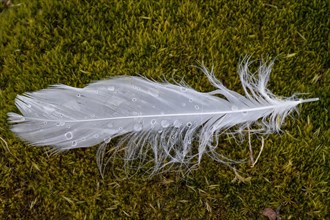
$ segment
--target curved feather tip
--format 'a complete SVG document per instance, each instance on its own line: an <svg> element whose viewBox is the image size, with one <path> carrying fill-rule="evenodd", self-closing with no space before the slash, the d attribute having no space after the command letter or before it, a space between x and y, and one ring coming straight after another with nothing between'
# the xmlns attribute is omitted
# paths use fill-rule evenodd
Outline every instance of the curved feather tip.
<svg viewBox="0 0 330 220"><path fill-rule="evenodd" d="M82 89L63 85L55 85L50 88L17 96L16 105L23 115L8 113L11 130L19 137L32 145L39 146L52 146L56 151L60 151L91 146L101 144L98 153L98 165L101 171L106 145L114 138L120 136L120 141L116 146L111 148L114 152L124 152L125 165L137 160L141 166L149 161L153 162L152 172L156 172L170 165L177 164L181 166L190 167L194 164L199 164L203 155L207 155L218 161L228 164L234 162L217 152L219 134L242 134L242 131L254 127L251 132L265 134L279 131L281 125L286 117L298 104L306 102L317 101L317 98L302 100L298 100L293 97L282 99L278 98L266 88L273 63L261 65L257 71L258 78L249 72L249 62L246 60L239 65L238 70L245 96L239 94L227 88L215 77L213 69L209 70L203 66L199 67L217 90L207 93L202 93L183 85L175 85L167 83L158 83L144 78L129 76L113 78L92 83Z"/></svg>

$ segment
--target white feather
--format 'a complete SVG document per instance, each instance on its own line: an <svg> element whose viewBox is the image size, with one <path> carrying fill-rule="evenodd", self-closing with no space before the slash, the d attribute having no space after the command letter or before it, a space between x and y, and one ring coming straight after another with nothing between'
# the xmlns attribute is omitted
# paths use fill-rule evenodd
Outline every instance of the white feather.
<svg viewBox="0 0 330 220"><path fill-rule="evenodd" d="M230 160L217 153L218 135L225 133L240 133L245 129L255 125L259 128L253 132L266 134L279 131L282 123L287 115L300 103L314 101L319 99L296 100L294 97L279 99L266 88L273 61L268 65L261 65L257 72L258 78L254 77L248 70L249 64L247 60L239 65L239 73L245 96L239 94L226 88L214 75L213 70L209 71L204 66L200 67L217 90L209 93L202 93L182 85L175 85L167 83L159 83L139 77L128 76L114 78L93 83L83 88L76 88L63 85L56 85L44 90L17 96L16 104L22 115L14 113L8 113L10 122L13 123L11 130L24 140L35 146L52 146L58 151L87 147L102 144L98 153L98 164L100 168L105 147L113 138L118 136L122 138L115 149L125 151L124 158L128 161L138 159L145 162L150 150L153 155L154 171L158 171L168 165L177 163L189 166L194 163L199 164L204 153L219 161L226 163ZM199 142L194 146L193 141Z"/></svg>

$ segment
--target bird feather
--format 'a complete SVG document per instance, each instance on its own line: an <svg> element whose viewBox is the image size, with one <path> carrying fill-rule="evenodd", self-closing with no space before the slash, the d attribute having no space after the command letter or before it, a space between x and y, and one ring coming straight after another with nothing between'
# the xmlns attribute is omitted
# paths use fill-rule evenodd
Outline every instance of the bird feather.
<svg viewBox="0 0 330 220"><path fill-rule="evenodd" d="M15 102L22 115L15 113L8 113L12 131L19 137L32 145L39 146L51 146L57 151L88 147L101 144L98 153L98 164L101 168L102 159L105 153L105 147L114 137L122 137L114 151L124 151L124 158L126 162L138 159L142 162L147 162L148 155L152 155L153 171L158 171L169 165L177 164L189 167L193 164L200 164L203 155L208 155L221 162L227 163L232 161L216 151L220 134L239 134L255 125L258 129L251 130L252 133L267 134L280 131L280 127L287 115L299 104L319 100L315 98L304 100L298 99L294 96L287 98L279 98L266 89L273 63L261 64L255 75L249 72L249 62L246 58L239 66L238 71L245 96L228 89L215 77L213 69L209 70L202 65L200 67L216 90L208 93L199 92L185 85L154 82L143 77L127 76L117 77L92 83L83 88L76 88L64 85L55 85L50 88L22 95L18 95Z"/></svg>

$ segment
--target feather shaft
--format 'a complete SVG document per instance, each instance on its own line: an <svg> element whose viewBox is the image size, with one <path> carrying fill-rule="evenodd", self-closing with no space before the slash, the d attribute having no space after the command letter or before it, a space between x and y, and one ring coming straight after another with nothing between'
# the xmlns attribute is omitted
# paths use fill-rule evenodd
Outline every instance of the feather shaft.
<svg viewBox="0 0 330 220"><path fill-rule="evenodd" d="M64 122L76 123L83 122L104 121L112 120L131 119L155 118L159 117L164 118L168 117L169 118L173 117L198 116L210 115L212 116L228 114L257 111L261 110L272 109L280 108L283 106L290 105L295 106L299 104L304 103L317 101L320 99L318 98L310 98L312 99L308 99L296 101L290 101L290 103L285 103L278 105L271 105L262 107L254 108L249 108L236 110L224 111L207 112L195 113L191 112L191 113L172 114L152 115L130 116L121 117L101 118L92 119L78 120L61 120ZM39 118L25 117L25 119L36 121L41 121L56 122L59 120L41 119Z"/></svg>

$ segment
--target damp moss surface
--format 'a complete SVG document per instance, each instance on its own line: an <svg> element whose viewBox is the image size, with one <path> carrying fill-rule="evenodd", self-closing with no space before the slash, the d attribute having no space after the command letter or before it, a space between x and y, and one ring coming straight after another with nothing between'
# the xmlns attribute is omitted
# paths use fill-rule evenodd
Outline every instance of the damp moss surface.
<svg viewBox="0 0 330 220"><path fill-rule="evenodd" d="M282 219L330 219L330 159L329 96L330 92L329 49L329 4L325 1L264 0L250 1L181 1L163 0L156 2L144 0L110 1L58 1L42 0L38 1L16 0L11 7L0 6L0 219L268 219L261 212L267 208L277 211ZM11 131L7 119L7 112L18 112L14 102L16 95L45 88L53 84L64 84L77 87L82 87L93 81L121 75L141 75L160 81L179 82L183 80L194 89L205 92L213 89L203 74L193 66L199 61L209 67L214 66L216 77L229 88L242 93L237 70L238 62L246 55L251 55L257 67L260 60L276 59L269 85L270 90L283 97L298 93L304 98L319 97L319 102L306 103L298 107L299 112L286 119L281 133L265 136L265 146L258 163L252 168L249 162L248 138L241 142L223 136L219 137L218 151L233 159L246 159L246 163L235 164L237 174L226 166L204 156L199 167L189 172L166 172L150 177L141 171L127 179L122 161L115 161L102 178L97 168L96 157L97 146L69 151L55 155L47 153L50 148L32 147L17 138ZM252 136L252 145L257 155L261 145L261 137ZM116 144L115 140L109 144L109 149Z"/></svg>

